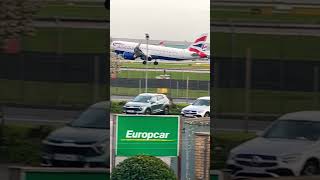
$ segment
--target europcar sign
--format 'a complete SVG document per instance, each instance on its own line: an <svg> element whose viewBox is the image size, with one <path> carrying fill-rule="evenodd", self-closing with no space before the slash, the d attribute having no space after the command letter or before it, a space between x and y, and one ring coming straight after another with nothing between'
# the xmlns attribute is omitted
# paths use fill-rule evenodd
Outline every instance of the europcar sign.
<svg viewBox="0 0 320 180"><path fill-rule="evenodd" d="M144 155L177 157L179 155L180 121L179 116L146 116L118 115L116 125L116 156L125 156Z"/></svg>

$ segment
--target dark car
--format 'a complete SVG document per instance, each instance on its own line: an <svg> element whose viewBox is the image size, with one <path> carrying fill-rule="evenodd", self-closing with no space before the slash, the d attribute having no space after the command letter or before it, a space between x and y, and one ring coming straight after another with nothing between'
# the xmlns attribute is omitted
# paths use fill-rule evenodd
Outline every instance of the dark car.
<svg viewBox="0 0 320 180"><path fill-rule="evenodd" d="M70 167L109 167L109 148L110 118L108 114L107 115L108 102L100 102L91 106L76 119L72 121L65 126L52 132L43 142L42 157L42 166L55 166L59 167L63 166Z"/></svg>

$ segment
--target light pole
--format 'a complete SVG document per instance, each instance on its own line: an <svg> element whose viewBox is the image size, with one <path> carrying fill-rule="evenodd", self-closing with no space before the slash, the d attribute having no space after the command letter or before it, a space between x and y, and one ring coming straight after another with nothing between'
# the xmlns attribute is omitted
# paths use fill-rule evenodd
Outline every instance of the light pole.
<svg viewBox="0 0 320 180"><path fill-rule="evenodd" d="M149 34L147 33L146 32L145 37L147 42L146 45L146 58L145 56L146 60L146 67L145 82L145 93L147 93L148 85L148 48Z"/></svg>

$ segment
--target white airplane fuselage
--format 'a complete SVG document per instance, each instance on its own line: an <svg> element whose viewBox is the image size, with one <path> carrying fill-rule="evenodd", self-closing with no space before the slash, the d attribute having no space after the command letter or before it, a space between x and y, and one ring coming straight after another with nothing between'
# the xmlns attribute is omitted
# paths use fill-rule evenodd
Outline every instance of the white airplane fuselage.
<svg viewBox="0 0 320 180"><path fill-rule="evenodd" d="M156 60L171 60L175 61L184 60L188 60L199 59L199 57L196 53L192 52L187 49L174 48L170 47L155 45L148 45L148 56ZM125 59L135 59L133 55L134 55L134 50L137 46L139 43L123 41L113 41L111 45L111 47L116 54L121 55ZM140 46L139 47L144 54L147 54L147 45L145 44L140 44Z"/></svg>

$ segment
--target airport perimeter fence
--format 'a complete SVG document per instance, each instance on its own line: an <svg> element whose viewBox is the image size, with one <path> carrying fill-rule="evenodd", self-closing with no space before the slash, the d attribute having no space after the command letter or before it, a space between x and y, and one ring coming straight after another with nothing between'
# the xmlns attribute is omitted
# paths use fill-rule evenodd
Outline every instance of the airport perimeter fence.
<svg viewBox="0 0 320 180"><path fill-rule="evenodd" d="M202 96L210 96L210 81L192 80L185 80L163 79L148 79L147 84L148 92L153 92L164 93L173 98L184 98L189 99L187 98L193 99ZM119 78L115 79L112 79L110 82L112 89L112 95L136 96L137 94L145 92L146 80L141 78Z"/></svg>
<svg viewBox="0 0 320 180"><path fill-rule="evenodd" d="M319 92L320 76L319 71L320 65L320 61L293 60L275 59L252 59L251 68L251 88L254 89L270 90L281 91L299 91L310 92L314 91ZM217 88L245 88L246 64L245 58L233 58L215 57L214 60L214 66L215 74L211 75L211 77L215 76L214 82L213 86Z"/></svg>
<svg viewBox="0 0 320 180"><path fill-rule="evenodd" d="M214 64L214 83L211 89L215 105L215 112L223 117L259 119L273 119L277 116L285 113L299 111L309 109L319 109L320 101L320 88L319 90L320 76L319 71L320 65L320 61L295 60L273 59L260 59L252 58L249 62L248 58L228 58L216 57Z"/></svg>
<svg viewBox="0 0 320 180"><path fill-rule="evenodd" d="M106 61L106 54L63 54L49 53L27 52L16 54L0 54L0 79L2 86L0 89L0 103L5 104L16 104L40 106L58 106L56 107L75 106L84 107L98 101L103 101L109 98L108 78L106 78L108 74L107 69L108 65Z"/></svg>

